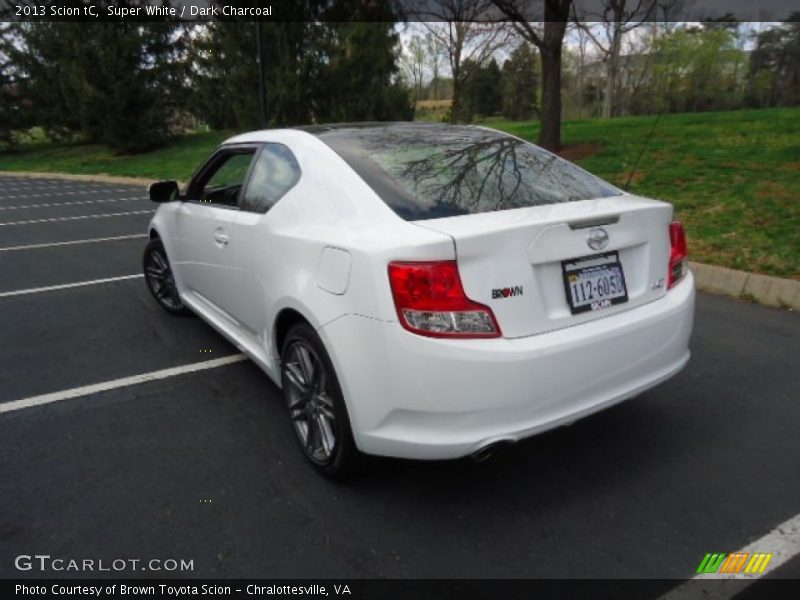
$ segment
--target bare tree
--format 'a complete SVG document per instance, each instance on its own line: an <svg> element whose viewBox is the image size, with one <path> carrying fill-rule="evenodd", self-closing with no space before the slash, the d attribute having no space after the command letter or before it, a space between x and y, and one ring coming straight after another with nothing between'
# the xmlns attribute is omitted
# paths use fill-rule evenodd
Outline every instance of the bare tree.
<svg viewBox="0 0 800 600"><path fill-rule="evenodd" d="M656 9L653 15L653 23L661 22L664 32L668 33L674 29L678 21L679 16L685 16L694 3L694 0L656 0ZM654 24L654 31L657 36L657 26Z"/></svg>
<svg viewBox="0 0 800 600"><path fill-rule="evenodd" d="M591 39L583 26L574 23L570 29L577 35L577 55L578 57L576 77L577 81L577 91L580 96L578 104L581 108L584 103L585 80L586 72L586 66L588 54L588 47ZM585 115L581 114L582 118Z"/></svg>
<svg viewBox="0 0 800 600"><path fill-rule="evenodd" d="M618 89L621 51L624 36L651 18L658 6L657 0L603 0L602 12L582 11L576 8L573 18L589 36L603 56L606 63L606 78L602 109L602 118L610 118L616 107L615 101ZM590 20L599 20L598 24L604 31L605 40L596 34L592 25L586 22Z"/></svg>
<svg viewBox="0 0 800 600"><path fill-rule="evenodd" d="M423 14L427 20L423 24L434 39L445 48L453 80L453 89L451 115L451 122L457 122L459 115L461 92L471 71L463 68L467 61L480 65L487 63L497 50L508 43L508 30L503 24L487 20L488 12L492 5L491 0L437 0L439 1L426 3L426 9Z"/></svg>
<svg viewBox="0 0 800 600"><path fill-rule="evenodd" d="M653 74L653 67L654 57L651 50L655 41L655 34L646 34L630 38L626 42L626 54L637 58L630 62L620 77L620 89L626 93L618 97L618 106L620 111L631 111L635 101L640 95L645 83Z"/></svg>
<svg viewBox="0 0 800 600"><path fill-rule="evenodd" d="M530 22L530 0L492 0L493 4L498 8L513 25L518 34L538 48L541 57L542 75L542 103L541 101L539 144L550 150L558 150L561 145L561 95L562 45L573 0L544 0L544 22L541 26Z"/></svg>
<svg viewBox="0 0 800 600"><path fill-rule="evenodd" d="M427 66L431 74L431 94L433 100L440 100L440 85L441 71L443 64L447 59L447 50L443 43L435 36L431 32L427 32L425 39L425 46Z"/></svg>
<svg viewBox="0 0 800 600"><path fill-rule="evenodd" d="M426 61L426 44L422 37L418 35L414 35L409 42L407 47L403 52L401 56L400 63L407 80L412 84L413 93L415 102L421 100L421 93L423 84L424 72Z"/></svg>

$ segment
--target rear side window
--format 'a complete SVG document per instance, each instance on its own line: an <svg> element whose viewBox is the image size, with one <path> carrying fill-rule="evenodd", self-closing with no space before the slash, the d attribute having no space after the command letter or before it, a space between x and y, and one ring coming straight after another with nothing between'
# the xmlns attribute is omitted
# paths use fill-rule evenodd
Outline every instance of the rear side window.
<svg viewBox="0 0 800 600"><path fill-rule="evenodd" d="M343 157L398 215L408 220L420 220L582 200L617 195L620 191L569 162L533 145L497 131L473 127L438 125L395 124L375 127L333 129L318 136Z"/></svg>
<svg viewBox="0 0 800 600"><path fill-rule="evenodd" d="M256 160L242 200L241 208L252 212L265 213L287 192L297 183L300 177L300 168L294 155L288 147L282 144L270 143L264 145Z"/></svg>

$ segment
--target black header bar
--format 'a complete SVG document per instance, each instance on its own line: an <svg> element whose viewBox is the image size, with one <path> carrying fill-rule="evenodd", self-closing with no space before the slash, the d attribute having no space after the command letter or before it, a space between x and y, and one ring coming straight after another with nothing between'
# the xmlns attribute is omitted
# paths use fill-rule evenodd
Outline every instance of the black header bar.
<svg viewBox="0 0 800 600"><path fill-rule="evenodd" d="M603 0L574 0L567 18L563 13L564 0L247 0L237 2L221 0L0 0L0 21L169 21L191 23L225 20L255 21L259 20L290 21L398 21L469 21L494 22L511 20L511 15L533 22L577 19L584 22L603 21ZM697 0L682 3L645 1L630 3L639 9L633 19L639 21L672 22L702 21L706 19L727 19L745 22L786 21L794 14L800 18L800 0Z"/></svg>

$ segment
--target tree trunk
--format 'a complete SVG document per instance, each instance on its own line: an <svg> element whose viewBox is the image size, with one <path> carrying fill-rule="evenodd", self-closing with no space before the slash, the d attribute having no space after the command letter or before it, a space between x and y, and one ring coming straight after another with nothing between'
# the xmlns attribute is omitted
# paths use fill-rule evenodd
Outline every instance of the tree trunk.
<svg viewBox="0 0 800 600"><path fill-rule="evenodd" d="M561 145L561 61L563 40L570 14L571 0L544 0L544 29L542 37L534 30L524 10L525 1L493 0L494 4L516 25L517 31L537 47L540 53L542 69L542 79L541 83L542 101L540 116L540 130L538 144L552 151L558 150Z"/></svg>
<svg viewBox="0 0 800 600"><path fill-rule="evenodd" d="M465 23L456 23L451 26L451 38L453 46L450 56L452 79L453 77L453 90L451 108L450 124L457 123L460 110L461 88L462 81L461 80L461 59L465 35Z"/></svg>
<svg viewBox="0 0 800 600"><path fill-rule="evenodd" d="M538 141L539 145L551 151L557 151L561 146L561 70L562 42L567 22L547 21L544 26L544 40L540 48L542 71L542 106L540 116L540 131Z"/></svg>
<svg viewBox="0 0 800 600"><path fill-rule="evenodd" d="M607 77L606 82L602 116L606 119L613 117L618 75L622 33L621 13L616 13L613 25L613 30L611 47L608 59Z"/></svg>
<svg viewBox="0 0 800 600"><path fill-rule="evenodd" d="M612 64L613 58L609 55L608 60L604 94L603 98L602 111L601 117L608 120L611 116L614 91L614 84L613 77L614 69Z"/></svg>
<svg viewBox="0 0 800 600"><path fill-rule="evenodd" d="M453 76L453 87L450 119L450 123L454 124L458 122L458 113L460 109L461 86L458 76Z"/></svg>

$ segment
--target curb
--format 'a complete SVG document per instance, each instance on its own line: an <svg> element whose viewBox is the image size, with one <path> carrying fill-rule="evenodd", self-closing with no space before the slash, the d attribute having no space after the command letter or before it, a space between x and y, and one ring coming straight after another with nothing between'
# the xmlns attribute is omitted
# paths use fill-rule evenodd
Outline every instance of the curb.
<svg viewBox="0 0 800 600"><path fill-rule="evenodd" d="M146 185L148 186L156 180L145 178L117 176L103 175L87 175L41 172L28 172L0 171L0 177L12 177L30 179L49 179L91 182L119 184Z"/></svg>
<svg viewBox="0 0 800 600"><path fill-rule="evenodd" d="M714 294L730 296L744 300L757 302L764 305L792 310L800 310L800 281L752 273L702 263L688 262L694 276L697 290Z"/></svg>

